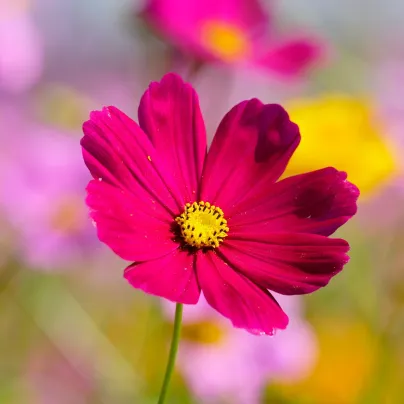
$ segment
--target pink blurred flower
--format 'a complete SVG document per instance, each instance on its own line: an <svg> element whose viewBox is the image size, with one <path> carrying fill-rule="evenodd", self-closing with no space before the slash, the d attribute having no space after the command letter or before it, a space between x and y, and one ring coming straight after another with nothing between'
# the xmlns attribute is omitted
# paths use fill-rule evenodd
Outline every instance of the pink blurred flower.
<svg viewBox="0 0 404 404"><path fill-rule="evenodd" d="M282 107L276 104L263 104L257 99L240 102L223 118L207 155L205 129L196 92L177 75L168 74L158 83L152 83L142 98L139 109L140 126L116 108L109 107L93 112L83 128L85 134L81 142L85 162L94 178L89 184L87 202L100 239L122 258L134 262L125 271L125 277L134 287L179 303L197 304L201 289L209 304L238 327L257 333L273 334L274 329L284 329L289 319L267 289L286 295L310 293L324 286L340 271L348 260L349 244L344 240L327 237L355 214L358 189L346 180L347 174L330 167L278 181L300 141L299 130Z"/></svg>
<svg viewBox="0 0 404 404"><path fill-rule="evenodd" d="M7 159L3 164L7 174L3 176L1 183L1 194L0 205L15 232L18 246L18 258L37 269L63 269L79 263L97 252L96 239L93 233L86 209L82 206L83 188L88 180L88 176L82 165L77 141L72 135L31 123L24 129L22 125L2 127L15 137L9 142Z"/></svg>
<svg viewBox="0 0 404 404"><path fill-rule="evenodd" d="M298 74L315 63L320 58L322 51L319 42L304 36L281 40L273 28L273 24L271 20L256 0L225 0L221 1L213 0L202 1L170 0L149 0L141 14L144 18L163 38L186 54L192 56L201 61L219 61L227 63L235 63L259 67L282 75L289 76Z"/></svg>
<svg viewBox="0 0 404 404"><path fill-rule="evenodd" d="M43 63L43 52L42 43L40 36L36 27L30 16L28 2L23 0L0 0L0 92L2 89L13 92L17 92L25 90L32 86L38 79L42 71Z"/></svg>
<svg viewBox="0 0 404 404"><path fill-rule="evenodd" d="M390 149L394 156L397 169L389 182L381 192L363 205L358 219L368 235L380 240L380 235L383 234L382 239L387 247L386 257L391 256L390 249L396 237L397 229L401 229L404 218L402 208L404 201L404 162L401 157L404 151L404 106L403 102L404 82L404 61L403 50L393 49L389 57L385 57L373 66L372 88L373 92L372 104L378 119L382 123L386 137L386 142L390 143Z"/></svg>
<svg viewBox="0 0 404 404"><path fill-rule="evenodd" d="M24 381L26 382L30 397L30 404L86 404L90 402L94 387L94 375L92 374L91 365L85 366L80 364L80 368L76 367L58 352L49 348L42 348L35 350L29 360Z"/></svg>
<svg viewBox="0 0 404 404"><path fill-rule="evenodd" d="M377 68L377 72L373 80L376 99L377 100L379 113L390 139L399 149L397 153L398 157L400 156L404 147L404 107L402 99L402 95L404 91L404 56L401 60L384 60L382 64ZM403 160L399 158L397 160L403 169Z"/></svg>
<svg viewBox="0 0 404 404"><path fill-rule="evenodd" d="M280 332L273 336L267 336L255 337L238 329L234 329L211 309L202 296L197 306L188 306L184 307L182 342L179 352L178 365L191 389L201 402L206 403L230 402L236 404L256 404L260 403L261 394L265 385L272 380L290 383L298 381L308 375L314 365L317 355L316 339L313 330L301 317L300 300L296 297L284 297L276 296L289 313L290 323L287 330ZM166 304L167 315L174 311L172 305Z"/></svg>

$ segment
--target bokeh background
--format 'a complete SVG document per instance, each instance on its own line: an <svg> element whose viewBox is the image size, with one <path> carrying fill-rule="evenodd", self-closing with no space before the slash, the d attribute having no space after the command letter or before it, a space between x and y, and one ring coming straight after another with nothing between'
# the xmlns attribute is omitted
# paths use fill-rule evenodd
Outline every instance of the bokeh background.
<svg viewBox="0 0 404 404"><path fill-rule="evenodd" d="M101 0L0 0L0 404L155 404L163 376L171 333L173 306L131 288L121 275L125 264L97 240L83 201L88 177L80 152L81 125L91 110L113 104L136 119L138 101L151 80L159 80L166 71L178 71L198 89L210 140L221 117L235 103L251 97L284 105L301 128L303 143L289 166L288 175L332 165L348 172L348 177L362 189L358 215L337 234L351 242L351 262L326 288L306 297L279 297L292 322L289 329L272 337L257 337L233 328L202 302L195 308L186 307L180 352L167 403L250 404L371 404L404 402L404 179L401 160L404 137L404 5L401 0L261 0L171 1Z"/></svg>

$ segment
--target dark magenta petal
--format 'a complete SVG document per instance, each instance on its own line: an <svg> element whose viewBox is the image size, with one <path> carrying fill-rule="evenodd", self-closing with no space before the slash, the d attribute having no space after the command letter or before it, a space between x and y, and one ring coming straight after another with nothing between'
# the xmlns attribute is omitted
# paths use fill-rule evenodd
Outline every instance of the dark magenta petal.
<svg viewBox="0 0 404 404"><path fill-rule="evenodd" d="M243 102L234 107L224 118L220 124L207 157L203 173L201 199L208 201L222 208L226 215L231 216L235 211L235 205L268 184L275 182L284 171L289 160L300 140L298 127L290 121L287 113L282 107L276 104L263 104L257 99Z"/></svg>
<svg viewBox="0 0 404 404"><path fill-rule="evenodd" d="M156 150L165 170L174 178L180 190L183 205L188 202L196 201L199 182L206 153L206 133L197 95L193 88L188 84L184 83L180 77L174 74L166 74L160 83L154 82L144 94L139 107L139 124L150 139Z"/></svg>
<svg viewBox="0 0 404 404"><path fill-rule="evenodd" d="M358 188L346 180L346 173L330 167L319 170L287 178L275 184L270 184L252 195L237 206L237 212L228 218L229 226L233 235L246 235L282 231L280 232L291 231L327 235L331 234L353 216L357 210L357 201L359 194Z"/></svg>
<svg viewBox="0 0 404 404"><path fill-rule="evenodd" d="M289 295L310 293L328 284L331 278L340 272L349 259L347 253L350 245L343 239L333 239L318 235L297 233L269 233L256 235L252 234L249 238L231 239L225 241L220 249L220 253L241 273L262 287L267 288L276 292Z"/></svg>
<svg viewBox="0 0 404 404"><path fill-rule="evenodd" d="M196 263L198 278L203 293L208 303L215 309L224 316L230 319L234 326L239 328L243 328L253 333L259 334L263 333L271 335L277 329L285 329L288 323L288 318L276 301L268 291L258 286L244 275L239 273L228 263L222 260L215 252L209 251L210 252L198 254Z"/></svg>
<svg viewBox="0 0 404 404"><path fill-rule="evenodd" d="M160 257L178 248L178 244L172 240L173 236L170 227L172 220L167 217L166 212L156 204L136 197L130 192L125 189L120 189L102 181L92 180L87 187L88 195L86 201L90 209L90 215L96 226L99 239L110 247L120 257L129 261L142 261Z"/></svg>
<svg viewBox="0 0 404 404"><path fill-rule="evenodd" d="M118 188L127 190L137 197L154 202L164 209L172 216L182 209L183 205L181 195L170 172L166 170L164 163L149 139L135 122L115 107L107 107L100 111L93 111L90 116L90 120L83 124L84 136L81 141L84 160L92 175L95 179L99 179Z"/></svg>
<svg viewBox="0 0 404 404"><path fill-rule="evenodd" d="M200 291L197 279L194 265L195 255L179 249L176 250L165 256L156 260L131 265L125 271L124 276L133 287L141 289L145 292L151 294L166 298L174 302L188 304L195 304L199 301Z"/></svg>

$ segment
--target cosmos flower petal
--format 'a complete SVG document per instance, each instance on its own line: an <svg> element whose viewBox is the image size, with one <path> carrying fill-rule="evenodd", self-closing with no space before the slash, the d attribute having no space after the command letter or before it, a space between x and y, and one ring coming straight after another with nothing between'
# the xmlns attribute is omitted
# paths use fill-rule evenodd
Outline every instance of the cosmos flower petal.
<svg viewBox="0 0 404 404"><path fill-rule="evenodd" d="M164 170L172 174L178 185L182 198L182 205L195 199L206 153L206 131L199 105L199 101L196 93L192 87L175 74L166 74L160 83L153 82L143 96L139 108L139 124L150 139L164 165Z"/></svg>
<svg viewBox="0 0 404 404"><path fill-rule="evenodd" d="M141 289L147 293L163 297L177 303L194 304L198 302L200 294L200 288L197 280L194 263L195 259L195 255L186 253L180 249L176 249L167 255L158 259L140 263L136 263L126 268L124 276L133 287Z"/></svg>
<svg viewBox="0 0 404 404"><path fill-rule="evenodd" d="M134 196L128 191L117 188L106 183L94 180L89 183L87 190L88 194L86 202L90 209L90 215L96 226L99 239L110 247L117 255L126 260L133 261L142 261L160 257L176 249L179 245L172 240L173 235L170 230L170 221L165 220L165 212L156 204L150 203Z"/></svg>
<svg viewBox="0 0 404 404"><path fill-rule="evenodd" d="M276 301L268 291L258 286L244 275L239 273L230 264L226 262L214 252L198 253L196 265L199 283L206 299L211 306L224 316L230 319L234 327L243 328L255 334L273 334L276 329L285 329L288 323L288 318Z"/></svg>
<svg viewBox="0 0 404 404"><path fill-rule="evenodd" d="M327 236L331 234L353 216L357 210L357 201L359 194L358 188L346 180L347 176L345 172L339 171L331 167L287 178L275 184L270 184L237 206L237 212L228 219L233 235L237 236L261 233L282 231L286 229L290 231L321 234Z"/></svg>
<svg viewBox="0 0 404 404"><path fill-rule="evenodd" d="M267 288L279 293L289 295L310 293L328 284L331 278L340 272L349 259L347 253L350 247L345 240L328 238L323 236L298 233L269 233L265 235L261 234L257 237L252 236L248 238L226 240L220 250L228 262L242 274L263 288Z"/></svg>
<svg viewBox="0 0 404 404"><path fill-rule="evenodd" d="M279 44L268 51L264 56L260 56L256 61L257 64L265 68L279 73L284 76L294 76L302 73L309 68L315 65L320 60L323 55L323 48L319 43L312 40L302 38L298 38Z"/></svg>
<svg viewBox="0 0 404 404"><path fill-rule="evenodd" d="M135 122L115 107L106 107L101 111L93 111L90 116L90 120L83 124L84 136L81 141L84 160L93 177L130 192L140 197L147 197L164 207L171 215L183 207L178 188L170 174L165 168L164 163L159 157L150 140Z"/></svg>
<svg viewBox="0 0 404 404"><path fill-rule="evenodd" d="M201 199L209 201L222 208L227 216L231 216L235 206L250 195L268 184L276 181L283 173L290 158L300 141L300 134L297 126L289 120L288 114L280 105L274 104L263 105L257 98L237 104L224 118L220 124L207 157L203 173L201 188Z"/></svg>

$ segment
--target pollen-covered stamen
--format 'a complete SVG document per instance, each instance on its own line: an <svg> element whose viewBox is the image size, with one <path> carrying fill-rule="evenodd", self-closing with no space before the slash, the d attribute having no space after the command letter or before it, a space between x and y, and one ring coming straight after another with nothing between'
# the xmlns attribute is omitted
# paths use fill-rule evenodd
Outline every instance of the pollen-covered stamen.
<svg viewBox="0 0 404 404"><path fill-rule="evenodd" d="M226 219L224 217L223 211L218 207L212 205L208 202L200 201L201 202L187 203L184 212L174 220L179 224L181 230L181 234L186 244L194 247L201 248L211 247L214 248L218 247L225 237L226 237L229 230Z"/></svg>

